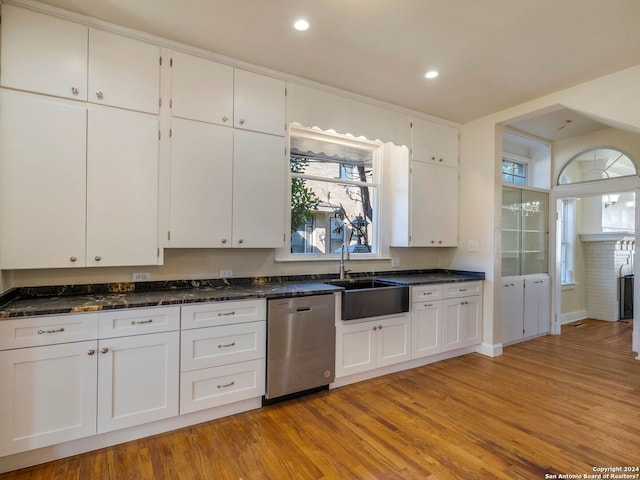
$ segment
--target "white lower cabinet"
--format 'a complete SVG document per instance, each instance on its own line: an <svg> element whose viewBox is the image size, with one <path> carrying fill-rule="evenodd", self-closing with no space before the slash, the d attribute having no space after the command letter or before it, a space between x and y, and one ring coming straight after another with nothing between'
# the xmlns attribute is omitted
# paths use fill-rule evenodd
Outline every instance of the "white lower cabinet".
<svg viewBox="0 0 640 480"><path fill-rule="evenodd" d="M97 432L101 433L146 423L178 415L179 361L179 331L143 335L100 340L99 345L98 378L98 417Z"/></svg>
<svg viewBox="0 0 640 480"><path fill-rule="evenodd" d="M0 437L0 457L85 437L96 433L96 413L97 391L96 386L97 364L97 340L0 351Z"/></svg>
<svg viewBox="0 0 640 480"><path fill-rule="evenodd" d="M481 339L481 296L471 296L444 300L443 303L443 323L442 352L478 344Z"/></svg>
<svg viewBox="0 0 640 480"><path fill-rule="evenodd" d="M162 419L178 415L179 375L179 307L174 307L150 308L25 318L3 321L0 331L4 338L0 348L0 457Z"/></svg>
<svg viewBox="0 0 640 480"><path fill-rule="evenodd" d="M533 275L531 276L503 277L502 281L501 296L502 322L502 343L507 344L549 333L551 316L550 303L550 280L548 275Z"/></svg>
<svg viewBox="0 0 640 480"><path fill-rule="evenodd" d="M383 317L362 322L339 325L336 332L337 341L336 356L336 378L367 371L376 368L396 364L410 359L410 344L411 322L409 313L387 318Z"/></svg>
<svg viewBox="0 0 640 480"><path fill-rule="evenodd" d="M412 326L412 335L411 358L420 358L442 352L441 329L442 331L442 316L443 310L442 301L433 301L414 302L411 308Z"/></svg>
<svg viewBox="0 0 640 480"><path fill-rule="evenodd" d="M266 300L247 300L241 301L217 302L182 307L181 362L180 393L180 414L184 414L262 396L265 392L266 352Z"/></svg>

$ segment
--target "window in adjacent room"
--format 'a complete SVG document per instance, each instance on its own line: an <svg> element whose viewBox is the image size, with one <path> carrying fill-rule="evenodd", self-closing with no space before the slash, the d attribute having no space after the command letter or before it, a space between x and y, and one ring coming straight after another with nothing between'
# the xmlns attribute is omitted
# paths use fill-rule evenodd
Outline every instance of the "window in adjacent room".
<svg viewBox="0 0 640 480"><path fill-rule="evenodd" d="M575 239L575 199L562 199L561 224L561 253L561 285L567 285L575 283L574 271L575 247L574 249Z"/></svg>
<svg viewBox="0 0 640 480"><path fill-rule="evenodd" d="M381 145L376 143L335 134L300 128L291 127L290 144L291 217L290 255L302 259L332 258L340 255L345 228L348 248L352 259L361 256L374 256L378 254L378 240L377 236L379 176L378 168Z"/></svg>
<svg viewBox="0 0 640 480"><path fill-rule="evenodd" d="M509 159L505 158L502 162L502 179L503 183L509 183L521 185L527 185L527 165L523 162L519 162Z"/></svg>

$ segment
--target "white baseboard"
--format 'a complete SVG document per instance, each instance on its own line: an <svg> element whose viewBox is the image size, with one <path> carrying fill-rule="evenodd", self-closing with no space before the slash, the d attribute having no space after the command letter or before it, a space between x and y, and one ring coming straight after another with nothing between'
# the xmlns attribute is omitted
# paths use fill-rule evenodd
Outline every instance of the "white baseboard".
<svg viewBox="0 0 640 480"><path fill-rule="evenodd" d="M578 311L568 312L560 315L560 323L565 324L570 323L588 318L586 310L576 310Z"/></svg>
<svg viewBox="0 0 640 480"><path fill-rule="evenodd" d="M503 354L503 347L502 343L494 344L483 343L478 346L476 352L491 357L495 357L499 356Z"/></svg>

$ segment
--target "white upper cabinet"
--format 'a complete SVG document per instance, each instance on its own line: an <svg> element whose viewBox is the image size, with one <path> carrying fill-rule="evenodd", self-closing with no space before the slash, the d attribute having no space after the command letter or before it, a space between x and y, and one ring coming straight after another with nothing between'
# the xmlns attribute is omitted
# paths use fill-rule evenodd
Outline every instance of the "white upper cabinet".
<svg viewBox="0 0 640 480"><path fill-rule="evenodd" d="M158 46L120 35L96 29L12 5L2 5L1 64L0 83L5 87L36 92L45 94L157 114L159 110L160 92L160 50Z"/></svg>
<svg viewBox="0 0 640 480"><path fill-rule="evenodd" d="M229 126L233 126L233 93L234 71L232 67L202 58L174 51L171 55L171 115L176 117Z"/></svg>
<svg viewBox="0 0 640 480"><path fill-rule="evenodd" d="M418 161L431 162L452 167L458 167L458 130L452 127L419 119L412 119L412 159Z"/></svg>
<svg viewBox="0 0 640 480"><path fill-rule="evenodd" d="M280 136L285 136L285 82L274 78L239 69L207 59L174 51L171 55L171 116L211 123Z"/></svg>
<svg viewBox="0 0 640 480"><path fill-rule="evenodd" d="M99 104L113 106L157 114L159 110L160 88L160 48L154 45L105 31L95 29L91 29L89 34L88 77L88 100Z"/></svg>
<svg viewBox="0 0 640 480"><path fill-rule="evenodd" d="M391 246L436 247L444 247L457 246L458 226L458 169L424 162L406 160L397 161L388 169L391 188L390 202L392 214Z"/></svg>
<svg viewBox="0 0 640 480"><path fill-rule="evenodd" d="M284 247L285 194L286 196L284 138L252 132L236 130L234 134L233 202L233 247L257 248Z"/></svg>
<svg viewBox="0 0 640 480"><path fill-rule="evenodd" d="M88 27L44 14L7 4L2 4L2 24L0 42L0 84L5 87L37 92L55 96L81 100L87 100L87 65Z"/></svg>
<svg viewBox="0 0 640 480"><path fill-rule="evenodd" d="M235 69L234 78L234 127L281 136L285 136L285 83L277 79L242 70Z"/></svg>
<svg viewBox="0 0 640 480"><path fill-rule="evenodd" d="M83 266L85 261L86 163L86 106L80 103L8 90L0 90L0 217L2 221L0 232L1 269L32 268L51 268Z"/></svg>
<svg viewBox="0 0 640 480"><path fill-rule="evenodd" d="M157 116L105 107L90 106L88 119L87 166L87 266L135 265L151 265L158 263L158 133L159 125Z"/></svg>
<svg viewBox="0 0 640 480"><path fill-rule="evenodd" d="M170 228L171 236L169 241L170 247L231 247L233 144L233 129L186 119L172 118L171 154L171 189Z"/></svg>

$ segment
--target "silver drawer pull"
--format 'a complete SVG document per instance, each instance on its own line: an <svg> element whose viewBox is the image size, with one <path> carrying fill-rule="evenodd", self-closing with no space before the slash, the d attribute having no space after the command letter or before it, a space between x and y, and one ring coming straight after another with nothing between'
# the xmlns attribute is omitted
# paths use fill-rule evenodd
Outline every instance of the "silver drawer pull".
<svg viewBox="0 0 640 480"><path fill-rule="evenodd" d="M221 316L228 316L235 315L236 312L234 311L230 311L232 312L220 312L216 315Z"/></svg>
<svg viewBox="0 0 640 480"><path fill-rule="evenodd" d="M131 321L131 325L138 325L145 324L149 324L153 322L153 319L146 319L148 320L137 321L133 320Z"/></svg>
<svg viewBox="0 0 640 480"><path fill-rule="evenodd" d="M460 288L459 290L460 292L464 292L468 290L465 288Z"/></svg>
<svg viewBox="0 0 640 480"><path fill-rule="evenodd" d="M218 348L226 348L235 346L237 344L234 342L227 344L220 344L219 343Z"/></svg>
<svg viewBox="0 0 640 480"><path fill-rule="evenodd" d="M42 330L38 330L37 333L40 334L47 334L64 332L65 331L65 327L61 327L56 329Z"/></svg>
<svg viewBox="0 0 640 480"><path fill-rule="evenodd" d="M434 305L432 304L424 304L424 307L431 307Z"/></svg>
<svg viewBox="0 0 640 480"><path fill-rule="evenodd" d="M432 292L424 292L423 295L431 295L434 293Z"/></svg>
<svg viewBox="0 0 640 480"><path fill-rule="evenodd" d="M223 388L225 388L233 386L235 383L236 382L232 381L230 383L222 385L217 385L217 387L218 389Z"/></svg>

